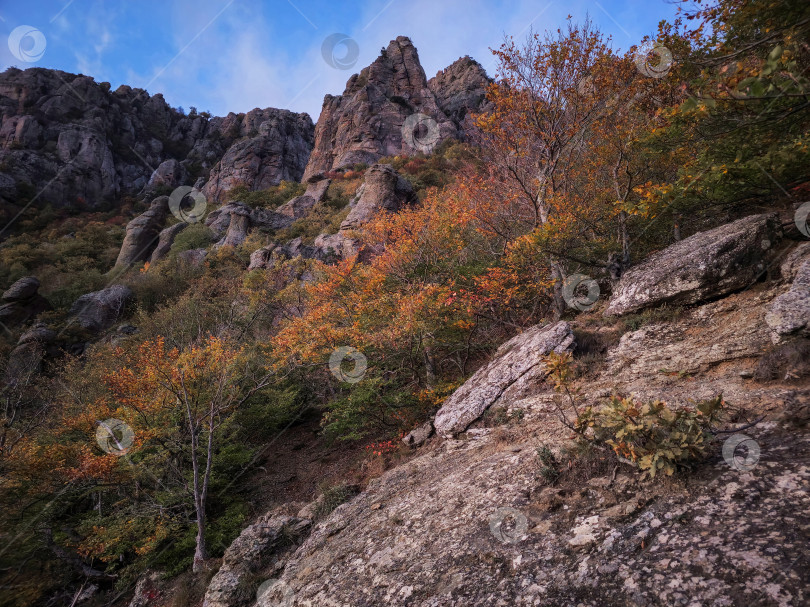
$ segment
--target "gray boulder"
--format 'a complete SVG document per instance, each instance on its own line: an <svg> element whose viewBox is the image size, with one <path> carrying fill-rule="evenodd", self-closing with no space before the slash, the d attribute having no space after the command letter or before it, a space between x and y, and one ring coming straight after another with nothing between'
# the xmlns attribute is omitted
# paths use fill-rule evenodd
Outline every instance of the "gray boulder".
<svg viewBox="0 0 810 607"><path fill-rule="evenodd" d="M320 178L312 178L304 194L294 198L277 208L276 212L294 220L305 216L317 203L322 201L325 197L331 181L330 179Z"/></svg>
<svg viewBox="0 0 810 607"><path fill-rule="evenodd" d="M165 257L170 251L176 237L179 233L189 225L185 222L182 221L161 231L158 238L158 243L150 258L150 263L154 263Z"/></svg>
<svg viewBox="0 0 810 607"><path fill-rule="evenodd" d="M165 223L169 210L168 204L169 200L168 196L160 196L152 201L149 209L128 223L126 229L126 234L115 266L128 266L134 263L148 260L157 246L161 232Z"/></svg>
<svg viewBox="0 0 810 607"><path fill-rule="evenodd" d="M411 447L418 447L424 444L431 435L434 429L431 421L428 421L411 431L402 439L405 444Z"/></svg>
<svg viewBox="0 0 810 607"><path fill-rule="evenodd" d="M85 329L96 332L102 331L110 327L120 319L127 305L134 295L131 289L124 285L114 285L101 290L83 295L74 302L70 310L70 315L74 317L77 323Z"/></svg>
<svg viewBox="0 0 810 607"><path fill-rule="evenodd" d="M340 231L344 233L349 230L358 229L381 211L397 212L415 200L413 189L410 183L396 172L391 165L383 164L376 164L366 171L363 187L349 214L340 226Z"/></svg>
<svg viewBox="0 0 810 607"><path fill-rule="evenodd" d="M254 571L262 569L269 563L272 556L306 533L312 524L310 520L270 512L242 531L225 552L220 569L211 580L207 589L202 607L236 607L245 603L239 591L249 580Z"/></svg>
<svg viewBox="0 0 810 607"><path fill-rule="evenodd" d="M0 305L0 322L7 327L14 327L25 323L34 318L42 312L52 309L50 303L37 292L40 285L39 281L36 277L31 276L20 279L14 283L3 293L2 298L6 303Z"/></svg>
<svg viewBox="0 0 810 607"><path fill-rule="evenodd" d="M262 269L269 269L271 266L272 252L277 249L277 245L274 243L261 248L253 252L250 257L250 263L248 268L249 270Z"/></svg>
<svg viewBox="0 0 810 607"><path fill-rule="evenodd" d="M783 281L790 283L795 279L800 269L806 261L810 261L810 241L801 243L788 253L780 265L780 273Z"/></svg>
<svg viewBox="0 0 810 607"><path fill-rule="evenodd" d="M190 267L199 267L202 265L207 254L207 250L203 248L188 250L177 253L177 258L180 263Z"/></svg>
<svg viewBox="0 0 810 607"><path fill-rule="evenodd" d="M32 342L45 343L49 343L55 340L57 336L57 333L42 323L38 323L22 334L18 341L18 345L21 345Z"/></svg>
<svg viewBox="0 0 810 607"><path fill-rule="evenodd" d="M810 259L806 259L798 269L789 291L776 298L771 305L765 315L765 320L772 332L771 337L774 343L782 343L796 336L810 336Z"/></svg>
<svg viewBox="0 0 810 607"><path fill-rule="evenodd" d="M616 286L604 315L617 316L663 304L689 305L719 297L751 285L764 270L770 255L782 235L777 214L764 214L747 217L709 231L697 233L652 255L626 272Z"/></svg>
<svg viewBox="0 0 810 607"><path fill-rule="evenodd" d="M161 186L174 188L184 183L188 177L185 169L176 159L170 159L161 163L151 175L146 187L147 191L155 190Z"/></svg>
<svg viewBox="0 0 810 607"><path fill-rule="evenodd" d="M553 351L560 353L571 350L574 344L574 336L571 328L567 322L561 321L552 325L537 325L516 336L501 346L488 364L482 367L448 398L436 415L433 424L438 435L448 438L463 431L483 414L485 410L498 402L508 390L512 392L519 391L545 376L546 370L541 358Z"/></svg>
<svg viewBox="0 0 810 607"><path fill-rule="evenodd" d="M270 230L275 230L287 227L294 221L292 217L263 209L255 209L241 202L235 201L227 204L211 212L204 222L220 240L216 243L217 247L227 245L236 246L244 241L249 231L254 228L262 228Z"/></svg>
<svg viewBox="0 0 810 607"><path fill-rule="evenodd" d="M26 300L36 295L41 282L34 276L28 276L19 279L8 288L2 295L2 299L6 301L15 301Z"/></svg>

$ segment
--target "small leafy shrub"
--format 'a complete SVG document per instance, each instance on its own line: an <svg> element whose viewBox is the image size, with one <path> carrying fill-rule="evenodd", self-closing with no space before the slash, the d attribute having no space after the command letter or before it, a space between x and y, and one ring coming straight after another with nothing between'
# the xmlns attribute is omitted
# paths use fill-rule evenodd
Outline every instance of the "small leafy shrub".
<svg viewBox="0 0 810 607"><path fill-rule="evenodd" d="M579 410L577 403L580 396L579 390L572 384L572 357L570 353L559 354L552 352L544 360L558 397L555 401L560 421L575 432L578 441L610 448L618 457L640 469L651 478L661 471L670 476L680 468L686 468L704 457L711 438L711 426L717 419L723 407L722 396L698 403L695 408L672 408L662 401L639 403L629 398L611 397L603 407L589 405Z"/></svg>
<svg viewBox="0 0 810 607"><path fill-rule="evenodd" d="M316 520L323 519L333 512L337 507L349 500L357 494L357 488L351 485L342 483L332 486L327 486L322 489L322 493L315 508L314 513Z"/></svg>
<svg viewBox="0 0 810 607"><path fill-rule="evenodd" d="M608 445L618 456L630 462L652 478L660 471L670 476L678 469L685 468L705 457L708 444L711 439L710 427L717 417L723 405L721 397L699 403L695 409L683 408L672 409L661 401L638 403L628 398L614 397L602 408L587 407L577 418L576 427L581 436L592 433L592 441Z"/></svg>
<svg viewBox="0 0 810 607"><path fill-rule="evenodd" d="M545 445L540 445L537 449L537 453L540 463L540 467L539 471L541 476L547 484L553 484L560 477L560 464L553 452Z"/></svg>

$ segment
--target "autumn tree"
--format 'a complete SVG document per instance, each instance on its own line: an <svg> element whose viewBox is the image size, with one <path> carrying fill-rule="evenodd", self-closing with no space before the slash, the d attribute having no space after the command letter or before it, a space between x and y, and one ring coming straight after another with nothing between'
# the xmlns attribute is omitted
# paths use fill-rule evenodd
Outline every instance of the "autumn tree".
<svg viewBox="0 0 810 607"><path fill-rule="evenodd" d="M661 28L659 40L670 47L689 42L681 57L685 98L669 107L666 123L649 138L649 144L669 165L679 167L671 179L653 179L641 186L634 211L643 217L690 218L693 230L747 213L771 209L780 203L796 206L806 198L808 184L806 167L810 156L808 137L810 122L810 81L806 75L810 60L810 5L798 0L782 2L760 2L753 0L720 0L716 2L683 3L683 18Z"/></svg>
<svg viewBox="0 0 810 607"><path fill-rule="evenodd" d="M183 420L187 442L186 448L192 467L192 492L196 514L197 535L193 569L197 572L208 557L205 533L206 529L206 507L213 464L217 446L215 442L218 428L250 397L270 383L270 375L254 368L246 358L243 350L230 347L221 338L211 337L203 343L185 351L165 348L163 340L159 339L141 344L134 352L118 351L123 367L106 378L122 408L147 421L143 430L153 437L162 434L162 428L172 428L179 418Z"/></svg>

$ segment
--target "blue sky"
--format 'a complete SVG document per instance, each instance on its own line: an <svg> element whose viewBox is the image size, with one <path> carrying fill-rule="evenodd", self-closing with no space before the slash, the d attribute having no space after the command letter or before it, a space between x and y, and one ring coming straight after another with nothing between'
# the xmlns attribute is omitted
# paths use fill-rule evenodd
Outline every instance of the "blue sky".
<svg viewBox="0 0 810 607"><path fill-rule="evenodd" d="M531 27L539 31L561 27L569 14L579 21L587 14L604 31L612 36L615 47L626 48L647 34L654 34L661 19L672 19L677 7L669 0L513 0L368 0L347 2L319 0L161 0L0 0L0 67L47 67L88 75L116 86L126 84L162 94L171 105L210 111L217 116L268 106L308 112L316 121L325 93L341 94L348 78L377 57L381 48L398 35L407 35L415 42L428 78L464 54L476 58L492 76L496 66L489 49L499 46L505 33L523 38ZM322 58L322 41L337 32L355 39L360 54L351 69L335 69ZM36 62L21 61L5 42L20 25L39 29L45 41L45 50ZM20 43L30 59L35 39L27 36ZM347 51L342 45L336 51L339 57Z"/></svg>

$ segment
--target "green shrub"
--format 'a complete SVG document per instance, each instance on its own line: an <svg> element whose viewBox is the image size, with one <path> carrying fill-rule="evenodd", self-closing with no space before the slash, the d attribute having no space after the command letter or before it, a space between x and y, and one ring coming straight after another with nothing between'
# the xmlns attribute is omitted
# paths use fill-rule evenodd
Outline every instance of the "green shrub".
<svg viewBox="0 0 810 607"><path fill-rule="evenodd" d="M589 405L580 411L577 404L581 392L572 384L572 357L570 353L559 354L552 352L543 359L558 396L554 402L562 423L575 432L578 440L609 448L619 457L653 477L660 471L670 475L680 468L686 468L704 457L711 437L710 427L717 419L723 407L722 396L698 403L694 409L685 407L672 408L661 401L638 403L631 399L612 396L603 407ZM569 409L574 418L569 417Z"/></svg>
<svg viewBox="0 0 810 607"><path fill-rule="evenodd" d="M576 427L581 436L586 436L587 431L592 431L592 440L608 445L620 457L628 461L653 478L659 471L671 476L678 469L687 467L705 457L708 444L711 439L710 426L715 420L723 405L721 397L699 403L696 408L671 408L661 401L638 403L628 398L614 397L602 408L587 407L577 418Z"/></svg>
<svg viewBox="0 0 810 607"><path fill-rule="evenodd" d="M560 465L554 453L545 445L540 445L537 449L537 454L540 461L540 474L541 476L547 484L552 484L560 477Z"/></svg>
<svg viewBox="0 0 810 607"><path fill-rule="evenodd" d="M240 201L250 206L269 209L274 209L294 198L303 194L306 190L306 185L301 183L289 181L282 181L279 185L259 191L251 191L245 186L238 186L227 193L227 201Z"/></svg>
<svg viewBox="0 0 810 607"><path fill-rule="evenodd" d="M314 514L316 520L323 519L333 512L340 505L348 501L357 494L357 488L353 486L342 483L337 485L323 487L321 495L316 505Z"/></svg>
<svg viewBox="0 0 810 607"><path fill-rule="evenodd" d="M202 248L207 248L213 241L214 235L210 228L202 223L195 223L189 225L177 235L171 249L174 254L184 251Z"/></svg>

